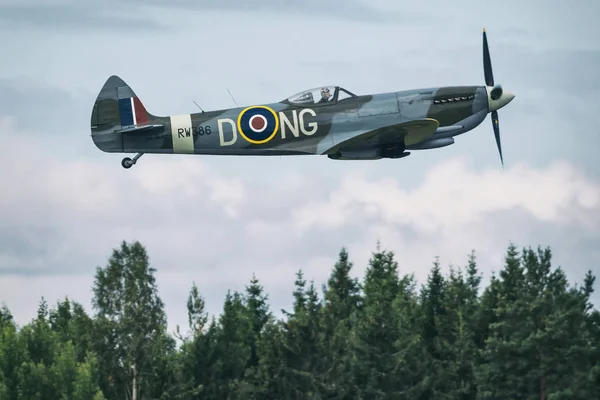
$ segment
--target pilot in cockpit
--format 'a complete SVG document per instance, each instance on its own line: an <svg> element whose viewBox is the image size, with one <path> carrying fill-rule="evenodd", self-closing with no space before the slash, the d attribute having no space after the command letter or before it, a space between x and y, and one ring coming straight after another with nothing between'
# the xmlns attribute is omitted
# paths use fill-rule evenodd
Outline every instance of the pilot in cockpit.
<svg viewBox="0 0 600 400"><path fill-rule="evenodd" d="M325 87L324 86L321 90L321 100L317 103L319 104L328 102L332 100L332 95L330 92L329 88Z"/></svg>

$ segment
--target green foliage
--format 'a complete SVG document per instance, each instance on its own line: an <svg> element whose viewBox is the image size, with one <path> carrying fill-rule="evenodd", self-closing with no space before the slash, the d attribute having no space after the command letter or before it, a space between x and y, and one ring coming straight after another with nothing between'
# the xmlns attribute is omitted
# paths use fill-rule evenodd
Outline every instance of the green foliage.
<svg viewBox="0 0 600 400"><path fill-rule="evenodd" d="M269 307L268 297L255 274L243 292L227 292L221 314L209 317L197 285L192 282L187 303L188 333L167 334L166 315L146 249L138 242L124 243L114 250L105 267L97 269L93 289L93 315L88 315L82 305L67 298L50 307L42 297L35 319L19 328L6 304L0 308L0 400L45 399L59 400L234 399L548 399L596 398L600 390L600 312L589 303L596 277L588 271L581 285L570 286L562 269L551 266L551 249L521 249L509 244L503 266L484 289L474 252L469 255L465 268L451 266L447 275L436 258L426 281L418 291L414 276L402 273L395 254L378 248L372 255L362 280L352 276L353 265L346 249L342 249L320 296L313 281L307 282L302 271L296 273L292 308L277 319Z"/></svg>

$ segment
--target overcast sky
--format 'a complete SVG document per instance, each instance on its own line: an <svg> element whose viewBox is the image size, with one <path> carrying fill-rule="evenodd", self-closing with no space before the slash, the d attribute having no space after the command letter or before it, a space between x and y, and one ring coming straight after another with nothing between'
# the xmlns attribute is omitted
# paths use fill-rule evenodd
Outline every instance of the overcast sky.
<svg viewBox="0 0 600 400"><path fill-rule="evenodd" d="M444 267L465 264L470 251L475 248L486 283L492 271L500 269L509 241L521 246L551 246L555 264L563 267L572 281L581 282L587 270L600 271L600 115L599 111L600 29L596 20L600 7L596 0L580 1L427 2L428 6L410 1L332 1L228 0L159 2L155 1L0 1L0 125L0 302L5 302L21 325L33 318L42 295L52 304L67 295L89 307L95 266L104 266L113 248L123 240L139 240L148 250L171 326L186 325L186 298L192 281L196 282L212 313L219 312L227 289L242 290L254 272L265 287L275 311L291 306L294 275L299 268L320 287L326 280L342 246L347 246L360 278L377 243L396 252L402 273L413 273L423 283L436 255ZM484 84L481 30L487 28L495 80L517 96L499 115L506 168L502 170L489 117L476 129L458 138L452 147L418 152L399 160L347 162L318 157L221 157L144 155L130 171L120 167L122 155L101 153L90 140L89 115L98 92L109 75L118 74L134 89L150 112L161 115L197 112L194 100L206 110L233 107L227 87L241 106L278 101L304 89L325 85L340 85L358 94L447 85Z"/></svg>

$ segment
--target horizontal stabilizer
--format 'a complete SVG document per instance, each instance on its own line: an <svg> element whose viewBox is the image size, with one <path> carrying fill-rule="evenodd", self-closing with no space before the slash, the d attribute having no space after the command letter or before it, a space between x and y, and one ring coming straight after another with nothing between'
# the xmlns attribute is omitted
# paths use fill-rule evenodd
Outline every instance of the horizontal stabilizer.
<svg viewBox="0 0 600 400"><path fill-rule="evenodd" d="M162 128L165 126L161 124L151 124L153 125L149 125L133 126L117 131L123 133L136 132L150 130L158 128Z"/></svg>

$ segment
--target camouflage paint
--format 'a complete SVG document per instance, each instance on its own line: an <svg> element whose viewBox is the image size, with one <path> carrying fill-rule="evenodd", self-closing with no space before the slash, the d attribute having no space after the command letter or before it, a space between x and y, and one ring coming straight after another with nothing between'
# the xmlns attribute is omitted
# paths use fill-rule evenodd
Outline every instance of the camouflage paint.
<svg viewBox="0 0 600 400"><path fill-rule="evenodd" d="M256 111L254 106L162 117L148 113L131 88L118 76L110 76L100 91L93 107L91 122L91 136L96 146L102 151L112 153L160 153L224 155L326 155L334 159L372 159L405 157L410 154L407 150L433 149L454 143L453 137L474 129L486 118L487 114L507 105L515 97L495 86L455 86L409 90L371 95L357 96L340 87L329 87L334 93L332 100L323 104L302 104L290 102L290 98L278 102L257 106L263 111ZM244 110L250 114L263 112L256 129L276 129L271 139L246 140L239 128L256 137L262 137L260 131L251 131L249 117L242 120L237 119ZM318 88L305 94L307 98L315 98L311 93L318 93ZM347 97L337 100L341 92ZM274 111L275 118L266 109Z"/></svg>

